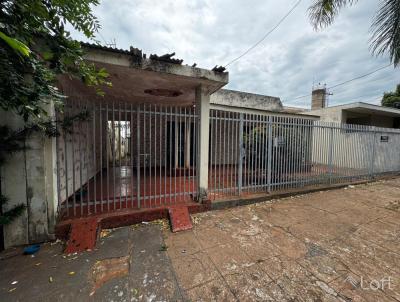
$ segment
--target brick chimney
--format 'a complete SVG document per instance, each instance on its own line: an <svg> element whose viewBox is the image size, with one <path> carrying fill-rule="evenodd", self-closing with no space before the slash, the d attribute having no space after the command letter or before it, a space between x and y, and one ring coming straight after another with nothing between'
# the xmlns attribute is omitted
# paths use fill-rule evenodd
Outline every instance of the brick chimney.
<svg viewBox="0 0 400 302"><path fill-rule="evenodd" d="M311 109L314 110L321 109L326 107L326 88L319 88L312 91L312 100Z"/></svg>

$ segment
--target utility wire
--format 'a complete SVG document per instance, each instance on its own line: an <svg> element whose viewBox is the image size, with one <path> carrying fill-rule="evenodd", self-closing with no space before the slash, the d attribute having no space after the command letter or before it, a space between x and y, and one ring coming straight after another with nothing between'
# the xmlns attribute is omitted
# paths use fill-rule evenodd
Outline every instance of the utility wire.
<svg viewBox="0 0 400 302"><path fill-rule="evenodd" d="M346 84L351 82L368 76L377 72L381 70L389 67L392 66L392 63L377 69L373 71L362 75L349 80L343 82L330 87L328 87L328 89L332 89Z"/></svg>
<svg viewBox="0 0 400 302"><path fill-rule="evenodd" d="M274 30L278 28L283 21L289 16L300 3L303 0L298 0L295 4L277 24L261 38L261 39L248 49L242 54L229 62L224 66L225 68L233 63L237 61L247 54L265 40Z"/></svg>
<svg viewBox="0 0 400 302"><path fill-rule="evenodd" d="M392 62L391 64L386 65L377 69L367 73L345 81L334 85L329 87L326 88L328 89L332 89L349 83L362 78L366 77L375 73L379 71L389 67L392 66ZM313 94L311 93L309 94L296 97L291 100L292 101L299 99L300 99L311 96Z"/></svg>

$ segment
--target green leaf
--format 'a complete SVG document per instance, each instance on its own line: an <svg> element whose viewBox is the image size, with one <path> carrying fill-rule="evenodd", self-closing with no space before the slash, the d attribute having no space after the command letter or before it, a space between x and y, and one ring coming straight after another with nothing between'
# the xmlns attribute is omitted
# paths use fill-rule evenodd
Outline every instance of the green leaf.
<svg viewBox="0 0 400 302"><path fill-rule="evenodd" d="M18 40L10 37L0 31L0 38L6 42L10 47L24 56L29 56L31 52L28 46L25 45L25 44Z"/></svg>

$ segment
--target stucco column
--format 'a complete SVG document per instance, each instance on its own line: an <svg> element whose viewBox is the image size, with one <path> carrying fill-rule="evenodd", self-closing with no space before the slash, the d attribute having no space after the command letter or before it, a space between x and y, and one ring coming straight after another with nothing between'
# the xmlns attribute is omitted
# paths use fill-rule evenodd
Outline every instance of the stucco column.
<svg viewBox="0 0 400 302"><path fill-rule="evenodd" d="M196 88L195 93L196 109L198 116L198 150L197 171L198 187L199 191L198 196L198 200L200 201L207 198L208 192L208 164L209 142L209 125L210 103L210 96L207 90L200 86Z"/></svg>

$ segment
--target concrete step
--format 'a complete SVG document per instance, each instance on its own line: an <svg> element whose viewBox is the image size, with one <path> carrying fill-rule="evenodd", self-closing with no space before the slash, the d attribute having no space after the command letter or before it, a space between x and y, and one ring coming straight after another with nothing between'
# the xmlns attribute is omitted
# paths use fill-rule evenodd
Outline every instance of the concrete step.
<svg viewBox="0 0 400 302"><path fill-rule="evenodd" d="M193 227L190 215L189 214L188 207L186 206L175 206L173 207L169 207L168 210L170 220L172 228L172 232L177 232L192 229Z"/></svg>

